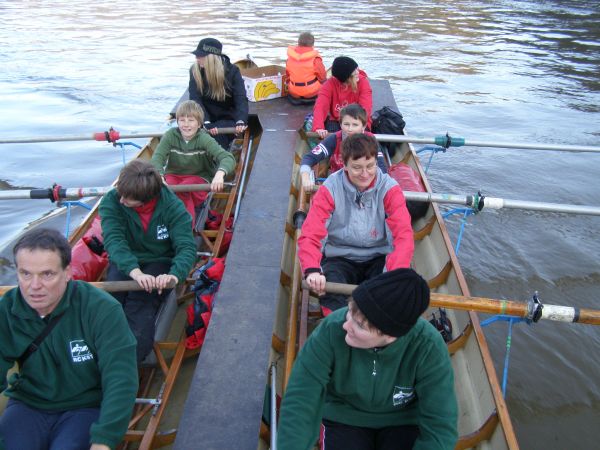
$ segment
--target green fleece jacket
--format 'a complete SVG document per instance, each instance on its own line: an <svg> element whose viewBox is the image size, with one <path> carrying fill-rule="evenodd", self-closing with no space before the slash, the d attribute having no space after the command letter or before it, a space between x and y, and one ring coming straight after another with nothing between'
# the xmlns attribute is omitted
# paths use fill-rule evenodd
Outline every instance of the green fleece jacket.
<svg viewBox="0 0 600 450"><path fill-rule="evenodd" d="M82 281L70 281L60 302L46 320L57 314L64 313L60 320L22 367L20 373L11 376L7 386L6 375L17 359L48 324L24 300L18 288L8 291L0 301L0 390L6 389L5 395L23 402L29 406L43 410L67 410L90 407L100 407L100 417L90 428L91 441L114 448L124 436L131 416L138 387L138 376L136 358L136 341L130 330L121 305L109 294Z"/></svg>
<svg viewBox="0 0 600 450"><path fill-rule="evenodd" d="M170 128L163 136L152 157L151 161L161 174L197 175L210 182L218 169L222 170L226 175L233 171L236 163L233 155L222 148L213 137L203 129L199 130L191 140L187 142L183 139L179 128Z"/></svg>
<svg viewBox="0 0 600 450"><path fill-rule="evenodd" d="M179 281L184 280L195 262L196 250L194 239L192 234L191 217L178 197L166 187L163 187L147 230L144 232L139 215L134 209L124 206L119 201L120 197L115 189L108 192L103 198L99 207L100 216L105 248L108 253L110 261L117 265L118 269L127 275L134 269L145 263L152 262L165 262L171 264L169 274L175 275Z"/></svg>
<svg viewBox="0 0 600 450"><path fill-rule="evenodd" d="M342 308L329 315L310 336L296 359L283 400L278 429L278 448L284 450L311 449L316 441L322 418L349 425L376 428L400 425L418 425L420 433L412 449L417 450L453 450L457 440L457 403L454 390L453 371L447 348L440 334L422 317L407 334L382 349L359 349L347 346L343 329L347 308Z"/></svg>

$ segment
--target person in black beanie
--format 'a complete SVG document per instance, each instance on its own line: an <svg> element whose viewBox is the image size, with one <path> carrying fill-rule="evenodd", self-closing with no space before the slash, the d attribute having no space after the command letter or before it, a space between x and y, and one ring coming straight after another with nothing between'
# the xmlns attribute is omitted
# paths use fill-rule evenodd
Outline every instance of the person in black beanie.
<svg viewBox="0 0 600 450"><path fill-rule="evenodd" d="M368 121L367 128L371 127L372 101L372 90L366 73L358 67L358 63L352 58L345 56L340 56L334 59L331 70L332 76L321 87L313 111L312 131L317 132L322 139L330 132L334 132L340 129L339 123L340 119L339 113L342 108L353 103L359 103L367 112Z"/></svg>
<svg viewBox="0 0 600 450"><path fill-rule="evenodd" d="M429 306L430 293L426 281L412 269L396 269L365 281L354 290L347 308L340 309L327 316L309 337L296 359L282 403L278 429L278 447L287 450L311 450L320 432L321 450L356 449L396 450L404 449L453 450L458 439L457 423L458 411L452 366L446 345L438 331L421 316Z"/></svg>

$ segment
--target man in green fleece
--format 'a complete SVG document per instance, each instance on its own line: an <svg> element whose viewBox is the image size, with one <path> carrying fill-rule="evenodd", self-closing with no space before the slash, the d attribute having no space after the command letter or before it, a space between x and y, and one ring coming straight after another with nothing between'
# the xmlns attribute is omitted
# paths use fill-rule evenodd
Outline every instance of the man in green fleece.
<svg viewBox="0 0 600 450"><path fill-rule="evenodd" d="M31 450L44 449L79 450L84 449L101 450L114 449L122 439L127 429L138 387L138 378L135 355L136 342L128 326L121 307L109 294L84 282L71 280L71 250L66 239L57 231L43 228L33 230L22 236L13 248L19 286L7 292L0 301L0 390L10 398L6 408L0 419L0 447L9 450ZM16 363L20 366L18 372L12 374L7 383L7 373Z"/></svg>
<svg viewBox="0 0 600 450"><path fill-rule="evenodd" d="M355 449L398 450L408 449L423 450L453 450L457 440L457 406L450 358L442 337L421 315L429 305L429 289L425 280L411 269L396 269L365 281L354 290L348 306L327 316L311 335L299 354L293 368L283 400L279 423L277 443L280 450L312 449L321 430L322 450Z"/></svg>
<svg viewBox="0 0 600 450"><path fill-rule="evenodd" d="M167 287L172 283L183 281L195 262L196 248L192 233L191 218L183 204L163 182L157 170L150 162L137 159L131 161L121 170L115 189L108 192L103 198L99 207L105 248L109 257L109 266L106 278L110 281L135 280L143 290L112 294L123 306L128 322L138 342L137 351L138 362L142 362L153 347L155 328L155 315L168 293Z"/></svg>

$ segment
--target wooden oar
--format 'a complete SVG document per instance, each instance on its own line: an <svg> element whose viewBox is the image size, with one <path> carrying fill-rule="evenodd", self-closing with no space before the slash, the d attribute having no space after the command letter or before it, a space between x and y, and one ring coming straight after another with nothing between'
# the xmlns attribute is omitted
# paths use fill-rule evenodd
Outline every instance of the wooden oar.
<svg viewBox="0 0 600 450"><path fill-rule="evenodd" d="M407 191L403 191L406 200L422 202L432 202L465 205L480 211L485 208L494 209L517 209L561 213L591 215L600 215L600 206L580 205L564 204L506 199L491 197L487 197L479 193L474 195L461 195L445 193L434 193ZM312 191L316 191L320 188L316 184Z"/></svg>
<svg viewBox="0 0 600 450"><path fill-rule="evenodd" d="M441 136L437 136L433 138L419 138L401 135L375 134L375 138L381 142L407 143L424 144L434 144L445 148L465 146L483 147L504 148L527 150L568 151L566 152L583 152L600 153L600 147L556 144L530 143L478 141L468 141L464 138L460 137L452 137L448 135ZM319 138L319 135L315 132L305 132L307 138Z"/></svg>
<svg viewBox="0 0 600 450"><path fill-rule="evenodd" d="M57 201L63 199L78 199L86 197L90 197L103 196L113 188L113 186L95 187L63 188L58 185L53 188L24 190L8 190L0 191L0 200L33 199L48 199L52 201ZM181 184L179 185L171 185L167 186L173 191L178 192L211 191L211 184ZM225 182L224 186L232 186L235 184L230 182Z"/></svg>
<svg viewBox="0 0 600 450"><path fill-rule="evenodd" d="M438 307L471 311L493 314L500 314L525 318L537 321L541 319L563 322L600 325L600 311L563 306L550 305L537 303L531 300L526 303L513 300L503 300L488 298L455 295L435 293L431 293L430 307ZM350 296L357 285L326 282L325 289L327 293L340 294ZM303 281L301 286L305 289L310 289L307 283Z"/></svg>
<svg viewBox="0 0 600 450"><path fill-rule="evenodd" d="M92 282L88 283L107 292L140 291L138 290L143 290L137 282L133 280L127 280L129 281ZM7 291L16 287L17 286L0 286L0 295L4 295ZM170 289L176 287L175 283L171 282L166 289Z"/></svg>
<svg viewBox="0 0 600 450"><path fill-rule="evenodd" d="M47 142L55 142L78 141L93 140L98 141L115 142L120 139L129 139L144 138L161 137L165 132L157 133L126 134L122 135L117 131L112 129L105 132L94 133L90 135L70 136L44 136L29 138L18 138L0 139L0 144L38 143ZM218 128L218 134L235 134L237 130L233 127L226 127L222 128Z"/></svg>

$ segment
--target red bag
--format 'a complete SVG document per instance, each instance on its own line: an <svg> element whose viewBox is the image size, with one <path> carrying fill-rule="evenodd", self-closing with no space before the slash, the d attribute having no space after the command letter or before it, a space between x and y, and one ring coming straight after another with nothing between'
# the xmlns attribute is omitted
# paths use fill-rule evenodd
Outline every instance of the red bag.
<svg viewBox="0 0 600 450"><path fill-rule="evenodd" d="M398 182L403 191L422 192L426 191L419 176L418 172L411 167L404 163L396 163L391 166L388 171L389 175ZM428 209L429 205L427 202L407 201L406 205L412 220L416 220L424 216Z"/></svg>
<svg viewBox="0 0 600 450"><path fill-rule="evenodd" d="M424 192L426 191L416 170L404 163L400 162L392 165L388 170L388 174L398 182L403 191Z"/></svg>
<svg viewBox="0 0 600 450"><path fill-rule="evenodd" d="M76 243L72 250L72 257L71 266L73 279L91 282L97 281L105 269L108 263L108 256L103 247L103 242L100 218L98 215L93 221L91 226L81 239Z"/></svg>

